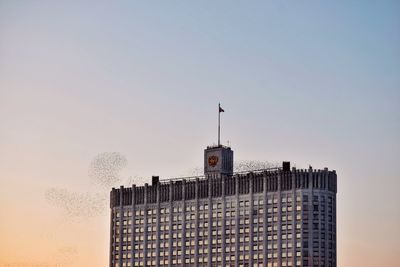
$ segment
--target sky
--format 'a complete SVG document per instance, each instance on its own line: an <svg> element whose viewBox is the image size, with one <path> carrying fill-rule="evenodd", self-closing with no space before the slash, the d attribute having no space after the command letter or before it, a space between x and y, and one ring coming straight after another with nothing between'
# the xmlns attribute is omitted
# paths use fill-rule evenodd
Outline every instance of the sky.
<svg viewBox="0 0 400 267"><path fill-rule="evenodd" d="M85 266L108 267L109 215L107 194L113 185L150 182L152 174L163 178L184 176L203 166L203 148L217 141L217 109L219 101L225 110L222 114L221 143L232 145L237 161L250 160L277 162L288 160L298 168L328 168L338 173L337 216L338 246L338 267L400 267L400 176L398 171L400 157L400 1L392 1L140 1L3 1L0 6L0 266ZM115 183L101 183L96 177L96 166L118 162L110 171Z"/></svg>

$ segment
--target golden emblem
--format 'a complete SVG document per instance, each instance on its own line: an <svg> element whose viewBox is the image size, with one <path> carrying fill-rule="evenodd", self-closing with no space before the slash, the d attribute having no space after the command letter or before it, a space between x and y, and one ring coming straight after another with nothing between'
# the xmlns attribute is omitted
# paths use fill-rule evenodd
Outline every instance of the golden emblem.
<svg viewBox="0 0 400 267"><path fill-rule="evenodd" d="M219 158L217 156L213 155L208 158L208 163L211 167L215 167L217 165Z"/></svg>

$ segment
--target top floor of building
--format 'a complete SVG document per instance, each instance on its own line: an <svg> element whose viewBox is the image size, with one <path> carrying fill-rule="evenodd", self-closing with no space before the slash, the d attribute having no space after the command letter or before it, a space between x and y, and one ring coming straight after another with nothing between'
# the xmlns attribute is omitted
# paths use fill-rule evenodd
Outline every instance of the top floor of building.
<svg viewBox="0 0 400 267"><path fill-rule="evenodd" d="M136 205L168 202L209 198L215 198L227 196L263 193L296 190L325 190L333 193L337 193L337 178L336 171L330 171L326 168L322 170L309 168L308 170L291 168L289 162L284 162L282 167L251 171L247 172L229 174L221 173L210 173L203 176L189 177L161 180L156 176L152 176L152 183L143 186L121 187L117 189L113 188L110 197L110 208L122 205Z"/></svg>

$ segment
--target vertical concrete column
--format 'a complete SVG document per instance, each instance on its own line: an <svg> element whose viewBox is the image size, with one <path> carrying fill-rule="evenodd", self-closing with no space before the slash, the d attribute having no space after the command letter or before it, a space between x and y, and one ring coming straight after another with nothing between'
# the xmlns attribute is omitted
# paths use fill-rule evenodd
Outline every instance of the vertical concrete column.
<svg viewBox="0 0 400 267"><path fill-rule="evenodd" d="M313 187L313 171L311 167L310 166L308 173L309 180L308 189L307 191L309 192L308 196L309 200L308 205L308 219L309 217L308 226L309 233L308 240L308 249L307 249L309 254L308 259L308 266L313 266L313 251L312 247L313 243L313 223L314 219L313 212L313 198L314 194Z"/></svg>
<svg viewBox="0 0 400 267"><path fill-rule="evenodd" d="M131 236L131 266L134 266L134 257L135 235L135 230L134 232L135 226L136 217L135 213L136 211L135 200L135 196L136 186L134 185L132 185L132 210L132 215L131 220L132 218L131 231L132 231Z"/></svg>
<svg viewBox="0 0 400 267"><path fill-rule="evenodd" d="M319 169L316 174L317 175L318 185L317 189L318 195L318 243L319 249L318 260L318 264L321 265L322 259L322 252L326 252L322 250L322 235L321 237L322 231L322 227L323 219L321 214L322 210L321 200L321 196L324 195L324 199L326 195L322 194L322 184L323 174ZM325 218L326 213L326 211L324 216Z"/></svg>
<svg viewBox="0 0 400 267"><path fill-rule="evenodd" d="M168 247L169 251L168 256L168 261L169 267L172 267L172 242L173 238L172 237L172 222L173 216L172 218L173 210L173 187L174 185L172 181L170 181L169 186L169 213L170 211L169 218L169 243Z"/></svg>
<svg viewBox="0 0 400 267"><path fill-rule="evenodd" d="M282 178L281 171L279 171L277 176L278 178L278 190L277 194L278 202L277 200L278 210L278 233L277 231L278 239L278 243L277 241L278 249L278 267L281 267L282 265L282 256L281 258L282 252L282 199L281 201L282 195L281 197Z"/></svg>
<svg viewBox="0 0 400 267"><path fill-rule="evenodd" d="M334 250L333 264L334 266L335 267L337 266L337 203L336 199L337 191L337 176L336 171L333 171L335 188L334 192L328 192L328 195L332 195L332 202L333 200L332 207L332 230L332 234L334 234L334 238L333 238L332 242L334 242L333 250Z"/></svg>
<svg viewBox="0 0 400 267"><path fill-rule="evenodd" d="M253 246L254 227L253 218L254 218L253 214L254 210L254 204L253 189L254 175L251 173L249 174L250 182L249 192L250 196L250 243L249 241L250 249L249 254L250 259L249 262L249 266L253 266L253 259L254 255Z"/></svg>
<svg viewBox="0 0 400 267"><path fill-rule="evenodd" d="M212 214L213 210L212 209L212 179L210 176L208 179L208 202L209 210L208 214L209 218L208 233L208 266L211 267L212 265L212 223L213 223Z"/></svg>
<svg viewBox="0 0 400 267"><path fill-rule="evenodd" d="M332 198L334 202L333 201L332 207L333 205L332 212L333 222L332 220L333 227L334 239L332 240L334 243L334 264L333 263L334 267L338 266L337 265L337 214L336 209L337 211L336 193L336 190L335 188L335 193L332 193ZM337 182L336 177L335 178L335 185ZM337 186L334 187L337 188ZM336 174L334 175L336 176Z"/></svg>
<svg viewBox="0 0 400 267"><path fill-rule="evenodd" d="M324 205L325 213L324 219L325 225L325 252L324 250L325 256L325 266L328 266L329 251L328 234L329 233L328 228L328 204L329 192L327 188L328 187L325 187L324 192L325 201ZM324 173L326 181L328 177L328 173L327 171Z"/></svg>
<svg viewBox="0 0 400 267"><path fill-rule="evenodd" d="M160 264L160 215L160 183L158 182L152 186L156 186L156 201L157 205L156 229L156 266L158 267Z"/></svg>
<svg viewBox="0 0 400 267"><path fill-rule="evenodd" d="M291 173L292 187L292 222L291 220L292 228L292 232L291 230L292 236L292 241L291 239L292 245L292 249L291 249L293 257L292 258L292 266L296 266L296 240L297 240L296 233L297 219L296 221L297 211L297 205L296 186L296 172L294 168L293 168Z"/></svg>
<svg viewBox="0 0 400 267"><path fill-rule="evenodd" d="M225 251L226 243L226 207L225 188L225 175L223 175L221 179L223 180L221 181L222 187L222 229L222 246L221 244L222 252L222 266L225 266L226 262L226 255Z"/></svg>
<svg viewBox="0 0 400 267"><path fill-rule="evenodd" d="M147 251L148 237L148 233L147 226L148 228L147 216L148 218L147 211L147 197L148 185L149 184L145 183L144 190L144 257L143 262L144 260L144 266L147 266Z"/></svg>
<svg viewBox="0 0 400 267"><path fill-rule="evenodd" d="M185 185L186 183L184 179L182 182L182 215L181 213L182 219L182 232L181 243L182 241L181 248L181 254L182 266L186 266L185 265L186 244L185 246L186 238L186 210L185 191L186 190Z"/></svg>
<svg viewBox="0 0 400 267"><path fill-rule="evenodd" d="M239 199L239 192L240 184L239 186L240 175L238 175L237 174L235 183L236 189L235 187L236 206L236 220L235 231L236 235L235 240L236 240L235 253L236 262L235 265L238 266L239 266L239 246L240 242L239 225L240 221L239 210L240 212L239 204L240 200Z"/></svg>
<svg viewBox="0 0 400 267"><path fill-rule="evenodd" d="M267 220L268 216L267 201L268 203L267 191L268 193L267 186L267 181L268 177L267 172L264 172L263 179L263 185L264 183L263 189L263 193L264 199L263 204L264 208L263 225L264 230L263 233L263 255L264 267L267 267L268 262L267 253L267 244L268 246L267 239L267 229L268 225Z"/></svg>
<svg viewBox="0 0 400 267"><path fill-rule="evenodd" d="M306 178L308 177L308 173L301 170L301 178L302 188L302 192L301 207L302 205L301 212L301 233L302 231L301 238L301 251L302 251L300 260L301 260L302 263L305 258L303 251L304 249L304 240L305 242L303 231L305 228L304 224L305 220L305 214L307 215L308 221L307 220L308 225L307 226L309 232L309 230L310 218L308 213L309 212L304 210L304 203L303 198L304 200L304 195L307 195L310 199L309 192L309 188L308 190L309 184L304 184L304 187L303 184L303 180L307 181ZM308 243L308 238L307 241Z"/></svg>
<svg viewBox="0 0 400 267"><path fill-rule="evenodd" d="M119 213L120 211L119 224L119 266L122 266L122 256L123 238L123 200L123 192L124 188L122 185L120 188L120 196L119 194L120 200L120 206Z"/></svg>
<svg viewBox="0 0 400 267"><path fill-rule="evenodd" d="M195 224L195 266L199 265L198 264L198 256L199 244L198 246L199 240L199 178L196 178L195 195L196 205Z"/></svg>

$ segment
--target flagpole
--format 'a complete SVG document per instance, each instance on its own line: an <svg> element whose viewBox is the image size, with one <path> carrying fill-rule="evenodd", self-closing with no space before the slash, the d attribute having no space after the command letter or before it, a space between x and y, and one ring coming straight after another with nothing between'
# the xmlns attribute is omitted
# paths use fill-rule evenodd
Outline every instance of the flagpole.
<svg viewBox="0 0 400 267"><path fill-rule="evenodd" d="M221 114L220 109L220 104L219 102L218 109L218 146L220 146L220 112Z"/></svg>

